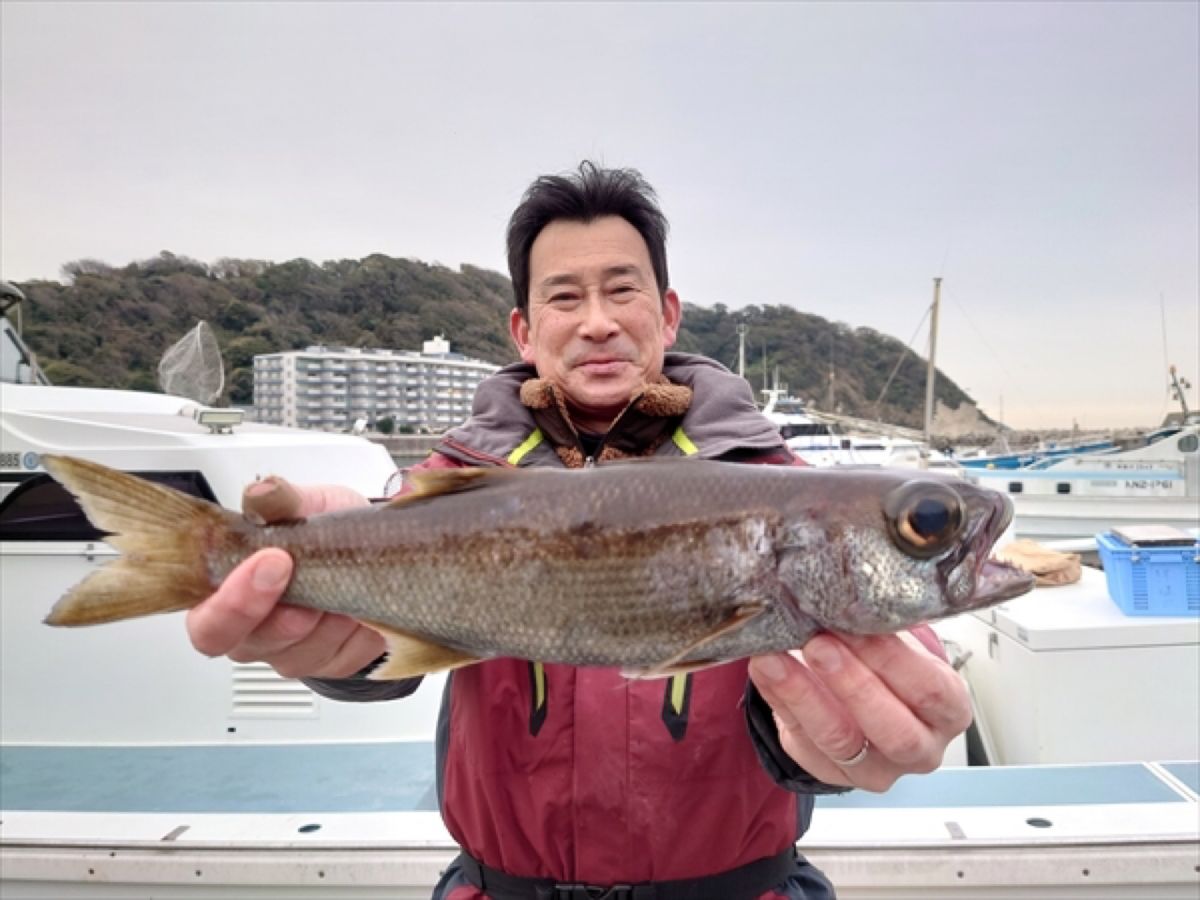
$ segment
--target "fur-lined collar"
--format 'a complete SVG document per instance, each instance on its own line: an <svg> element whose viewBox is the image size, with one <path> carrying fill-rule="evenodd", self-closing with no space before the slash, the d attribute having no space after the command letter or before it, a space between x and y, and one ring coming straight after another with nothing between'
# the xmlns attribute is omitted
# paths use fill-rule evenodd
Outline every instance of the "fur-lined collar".
<svg viewBox="0 0 1200 900"><path fill-rule="evenodd" d="M635 409L648 415L666 417L683 415L691 405L693 393L690 387L673 383L660 375L655 382L646 384L641 392L635 396L631 404ZM523 404L531 409L545 409L555 406L566 416L565 397L560 389L546 378L536 377L523 382L520 389L520 398Z"/></svg>
<svg viewBox="0 0 1200 900"><path fill-rule="evenodd" d="M694 393L689 386L672 383L662 375L655 382L646 383L616 418L610 430L604 437L597 462L652 455L675 427L669 420L682 417L690 407ZM572 468L583 467L585 460L578 433L567 406L565 395L559 387L545 378L535 377L524 382L520 389L520 401L527 407L565 465Z"/></svg>

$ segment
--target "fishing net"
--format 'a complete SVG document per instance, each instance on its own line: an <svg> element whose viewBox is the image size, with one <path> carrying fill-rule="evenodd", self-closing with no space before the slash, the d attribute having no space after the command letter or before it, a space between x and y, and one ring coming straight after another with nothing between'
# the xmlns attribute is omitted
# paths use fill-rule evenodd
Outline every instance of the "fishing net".
<svg viewBox="0 0 1200 900"><path fill-rule="evenodd" d="M201 321L161 357L158 369L159 385L165 393L190 399L205 405L212 405L221 394L224 384L223 367L219 347L215 337L206 322Z"/></svg>

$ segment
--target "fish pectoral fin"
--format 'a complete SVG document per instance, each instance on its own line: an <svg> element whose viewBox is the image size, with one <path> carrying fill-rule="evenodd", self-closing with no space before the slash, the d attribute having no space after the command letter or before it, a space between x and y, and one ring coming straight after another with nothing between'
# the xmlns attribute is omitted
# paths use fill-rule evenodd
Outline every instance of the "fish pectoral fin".
<svg viewBox="0 0 1200 900"><path fill-rule="evenodd" d="M755 603L738 606L726 620L679 652L647 670L640 671L628 670L623 673L627 677L641 679L653 679L688 673L717 664L723 660L686 659L708 644L743 627L768 609L765 604Z"/></svg>
<svg viewBox="0 0 1200 900"><path fill-rule="evenodd" d="M665 667L661 664L649 669L623 669L621 673L623 677L632 680L655 680L671 678L677 675L685 675L721 664L723 660L697 660Z"/></svg>
<svg viewBox="0 0 1200 900"><path fill-rule="evenodd" d="M399 507L431 499L438 496L468 491L484 487L500 480L513 477L517 474L515 470L480 468L466 468L436 469L409 472L406 476L414 486L411 492L392 498L387 505Z"/></svg>
<svg viewBox="0 0 1200 900"><path fill-rule="evenodd" d="M466 666L479 662L480 658L377 623L365 621L361 623L380 634L386 642L387 657L380 665L366 676L371 681L399 680Z"/></svg>

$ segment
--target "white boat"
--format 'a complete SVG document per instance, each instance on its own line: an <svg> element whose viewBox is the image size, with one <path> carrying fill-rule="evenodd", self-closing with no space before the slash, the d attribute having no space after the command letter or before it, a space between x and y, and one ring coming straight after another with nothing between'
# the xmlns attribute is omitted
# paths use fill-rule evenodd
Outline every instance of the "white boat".
<svg viewBox="0 0 1200 900"><path fill-rule="evenodd" d="M965 476L970 481L1008 494L1014 503L1016 535L1042 541L1089 538L1112 528L1142 524L1164 524L1187 529L1200 528L1200 416L1193 414L1179 425L1163 428L1150 435L1142 445L1129 449L1115 448L1047 459L1026 467L1014 469L966 469Z"/></svg>
<svg viewBox="0 0 1200 900"><path fill-rule="evenodd" d="M766 398L762 411L767 418L776 424L788 447L807 464L819 467L846 466L874 466L922 469L937 468L957 471L960 467L953 459L930 447L912 430L845 416L822 413L808 409L802 400L788 395L786 389L768 389L763 392Z"/></svg>
<svg viewBox="0 0 1200 900"><path fill-rule="evenodd" d="M299 482L337 481L377 495L392 466L382 450L358 438L245 424L215 434L196 420L197 404L173 397L13 383L0 385L2 513L14 511L11 538L0 541L0 895L6 898L425 897L457 849L437 814L432 740L439 678L402 702L375 704L330 703L264 667L201 657L187 644L180 616L163 616L81 630L49 629L39 621L55 598L114 553L103 541L71 530L81 525L37 464L41 452L72 453L135 472L181 474L176 483L206 488L223 505L237 507L244 483L273 471ZM906 778L886 794L825 798L800 849L829 874L843 898L1016 897L1195 898L1200 812L1196 763L1152 757L1149 762L983 768L949 766L930 776ZM12 372L33 383L36 367L24 349ZM0 339L20 349L19 338L4 319ZM26 517L17 502L50 495ZM36 540L17 531L44 527Z"/></svg>
<svg viewBox="0 0 1200 900"><path fill-rule="evenodd" d="M187 398L153 393L46 385L7 316L0 320L0 345L5 346L5 382L0 383L0 661L0 742L3 746L232 743L252 741L427 738L431 732L437 696L389 711L323 700L297 681L278 677L268 666L205 659L189 647L180 616L157 616L95 629L52 629L40 621L60 595L117 554L89 524L71 496L46 474L39 459L45 453L73 455L152 478L238 510L243 488L257 477L275 473L298 483L344 482L367 496L381 496L395 466L384 448L360 437L242 422L238 411L206 408Z"/></svg>

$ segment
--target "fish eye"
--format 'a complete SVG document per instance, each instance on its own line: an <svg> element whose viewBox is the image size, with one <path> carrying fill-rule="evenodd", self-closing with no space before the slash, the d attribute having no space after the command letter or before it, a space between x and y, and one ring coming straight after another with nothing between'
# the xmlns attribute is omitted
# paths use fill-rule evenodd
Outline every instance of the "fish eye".
<svg viewBox="0 0 1200 900"><path fill-rule="evenodd" d="M908 555L918 558L929 558L942 553L961 533L964 521L963 506L958 494L949 486L931 482L917 482L904 485L891 493L885 502L885 514L892 534L899 548Z"/></svg>

